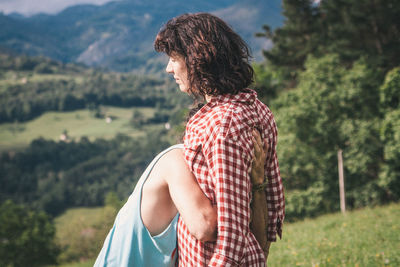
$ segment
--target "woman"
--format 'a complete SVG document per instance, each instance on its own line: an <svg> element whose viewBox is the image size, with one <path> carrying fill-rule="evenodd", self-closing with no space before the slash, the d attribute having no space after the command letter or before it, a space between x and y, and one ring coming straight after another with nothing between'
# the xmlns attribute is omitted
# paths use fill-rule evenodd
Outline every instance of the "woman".
<svg viewBox="0 0 400 267"><path fill-rule="evenodd" d="M247 87L252 83L254 71L249 63L249 50L242 38L231 29L224 21L213 15L204 13L185 14L172 19L161 29L156 38L155 45L156 51L165 53L170 57L166 71L173 75L182 92L202 97L207 102L187 123L184 141L184 158L204 193L217 208L217 240L213 242L201 242L190 234L190 229L183 217L178 220L178 232L179 266L265 266L265 257L263 251L269 245L259 244L249 227L251 215L250 205L251 199L251 183L249 175L253 151L252 132L257 128L268 143L268 159L265 163L265 183L258 187L266 194L268 209L268 241L276 241L276 234L281 235L281 228L284 217L284 201L283 190L276 153L277 131L273 115L266 105L259 101L255 92Z"/></svg>
<svg viewBox="0 0 400 267"><path fill-rule="evenodd" d="M175 145L161 152L149 165L139 180L132 194L117 215L115 222L106 239L94 266L113 266L117 267L130 266L139 266L143 267L150 266L160 267L165 266L175 266L177 258L176 245L176 228L179 214L187 225L192 236L203 242L216 240L216 210L202 192L196 180L184 161L182 151L183 145ZM266 154L262 149L262 144L259 134L254 132L255 152L254 166L251 171L253 176L262 174Z"/></svg>

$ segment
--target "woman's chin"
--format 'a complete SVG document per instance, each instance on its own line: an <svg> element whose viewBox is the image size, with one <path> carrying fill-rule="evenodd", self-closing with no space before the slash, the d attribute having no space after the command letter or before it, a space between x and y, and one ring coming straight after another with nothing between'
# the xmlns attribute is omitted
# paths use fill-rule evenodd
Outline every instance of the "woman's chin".
<svg viewBox="0 0 400 267"><path fill-rule="evenodd" d="M181 92L188 93L188 89L185 87L187 86L179 85L179 88Z"/></svg>

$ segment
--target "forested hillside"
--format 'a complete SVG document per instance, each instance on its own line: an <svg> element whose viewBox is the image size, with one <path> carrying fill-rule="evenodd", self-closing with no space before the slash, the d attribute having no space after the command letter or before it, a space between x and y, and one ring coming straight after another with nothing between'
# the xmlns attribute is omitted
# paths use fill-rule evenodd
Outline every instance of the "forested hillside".
<svg viewBox="0 0 400 267"><path fill-rule="evenodd" d="M127 197L131 192L145 167L156 154L169 144L162 138L162 132L149 134L146 138L134 139L124 136L119 136L109 141L99 139L92 142L84 138L77 142L57 142L40 139L33 141L29 147L22 152L10 153L3 153L0 157L1 166L0 170L2 187L0 203L10 199L16 202L25 204L37 209L46 211L52 215L57 215L61 213L67 208L81 206L99 206L104 204L105 195L109 192L116 192L121 199Z"/></svg>

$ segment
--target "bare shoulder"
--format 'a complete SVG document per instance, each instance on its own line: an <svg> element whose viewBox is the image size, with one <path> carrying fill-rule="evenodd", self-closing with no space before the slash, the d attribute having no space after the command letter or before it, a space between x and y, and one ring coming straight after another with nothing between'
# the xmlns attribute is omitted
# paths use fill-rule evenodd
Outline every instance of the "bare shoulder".
<svg viewBox="0 0 400 267"><path fill-rule="evenodd" d="M162 167L165 171L163 176L164 176L167 181L171 179L179 179L179 177L185 176L189 176L191 173L184 159L183 150L184 149L179 148L178 149L174 149L166 153L163 157L161 162L160 163Z"/></svg>
<svg viewBox="0 0 400 267"><path fill-rule="evenodd" d="M171 170L172 169L181 167L185 165L183 154L183 149L179 148L176 148L169 151L161 158L160 163L163 167L165 169Z"/></svg>
<svg viewBox="0 0 400 267"><path fill-rule="evenodd" d="M183 149L181 148L175 148L171 150L166 154L168 154L170 159L183 158Z"/></svg>
<svg viewBox="0 0 400 267"><path fill-rule="evenodd" d="M182 161L183 159L183 149L179 148L175 148L167 152L162 158L163 164L173 164L178 161Z"/></svg>

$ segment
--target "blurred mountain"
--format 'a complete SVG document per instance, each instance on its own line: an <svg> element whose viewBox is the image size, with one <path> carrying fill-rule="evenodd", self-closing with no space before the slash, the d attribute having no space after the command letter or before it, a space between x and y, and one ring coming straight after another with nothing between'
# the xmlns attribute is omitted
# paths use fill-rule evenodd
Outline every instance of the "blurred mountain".
<svg viewBox="0 0 400 267"><path fill-rule="evenodd" d="M273 29L282 25L283 23L283 17L281 13L281 0L268 0L264 1L258 0L247 0L245 1L237 1L237 3L226 8L212 12L214 14L222 18L230 24L246 41L252 49L254 58L257 60L261 60L263 58L262 53L262 49L268 49L272 47L272 43L270 41L263 38L256 38L254 33L262 32L262 25L268 25Z"/></svg>
<svg viewBox="0 0 400 267"><path fill-rule="evenodd" d="M192 1L176 0L165 1L159 0L146 1L142 0L124 0L106 4L101 6L89 5L79 5L68 8L55 15L40 14L30 17L25 17L17 14L5 15L0 13L0 46L10 49L17 53L24 53L30 55L42 55L65 62L80 62L92 66L97 66L119 71L156 72L163 68L165 58L156 55L153 49L153 39L163 24L171 18L182 13L199 12L210 12L222 17L249 43L255 55L260 54L261 48L268 48L268 43L266 39L255 39L254 34L261 30L262 25L267 24L273 27L282 25L283 21L281 14L280 0L246 0L242 1L228 0L215 0L211 1L197 0Z"/></svg>

